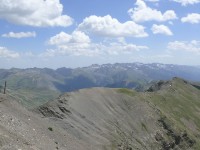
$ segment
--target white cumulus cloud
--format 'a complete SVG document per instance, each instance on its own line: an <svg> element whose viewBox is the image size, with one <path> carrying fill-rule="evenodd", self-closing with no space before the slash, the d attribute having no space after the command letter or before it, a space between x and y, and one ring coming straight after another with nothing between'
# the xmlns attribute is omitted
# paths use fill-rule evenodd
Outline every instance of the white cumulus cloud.
<svg viewBox="0 0 200 150"><path fill-rule="evenodd" d="M181 21L185 23L186 22L194 24L196 23L200 23L200 14L196 13L193 13L189 14L185 17L181 18Z"/></svg>
<svg viewBox="0 0 200 150"><path fill-rule="evenodd" d="M91 47L91 41L89 37L84 32L80 31L75 31L71 34L68 34L64 32L60 32L60 33L50 38L48 42L49 45L55 45L56 47L56 49L49 49L41 56L47 56L64 55L79 55L92 56L97 54L98 53L96 49L92 48Z"/></svg>
<svg viewBox="0 0 200 150"><path fill-rule="evenodd" d="M6 58L16 58L20 56L19 53L12 51L11 51L4 47L0 47L0 59L1 57Z"/></svg>
<svg viewBox="0 0 200 150"><path fill-rule="evenodd" d="M114 42L110 43L108 45L104 45L102 48L102 52L103 50L104 54L109 55L114 55L127 54L131 54L136 51L142 51L140 50L150 49L146 46L142 46L128 43L124 42L123 43L119 42Z"/></svg>
<svg viewBox="0 0 200 150"><path fill-rule="evenodd" d="M151 29L154 35L155 34L162 34L170 36L174 34L172 32L167 26L163 25L159 25L153 24L152 28Z"/></svg>
<svg viewBox="0 0 200 150"><path fill-rule="evenodd" d="M179 3L183 6L186 6L190 4L195 4L200 3L200 0L173 0L174 2L178 2Z"/></svg>
<svg viewBox="0 0 200 150"><path fill-rule="evenodd" d="M120 38L118 39L114 42L110 42L96 43L92 42L88 36L84 33L80 31L74 31L72 34L68 34L64 32L62 32L52 37L48 40L49 45L54 45L55 47L56 48L46 50L43 54L39 55L42 57L53 57L57 55L63 55L90 56L100 56L115 55L131 53L137 51L143 50L144 49L148 49L148 47L147 46L143 46L132 44L126 43L125 39Z"/></svg>
<svg viewBox="0 0 200 150"><path fill-rule="evenodd" d="M177 16L175 12L173 11L175 10L168 10L163 13L160 11L156 9L153 9L147 6L145 2L142 0L137 0L135 4L137 6L134 8L132 8L128 10L128 12L133 21L137 22L154 21L160 21L158 22L173 20L173 19L177 19Z"/></svg>
<svg viewBox="0 0 200 150"><path fill-rule="evenodd" d="M178 50L183 51L191 52L195 53L200 54L200 41L193 40L191 41L179 41L169 42L168 45L168 49L174 50Z"/></svg>
<svg viewBox="0 0 200 150"><path fill-rule="evenodd" d="M60 32L60 33L50 38L49 43L49 44L54 45L59 45L73 43L79 44L86 43L90 43L90 39L89 36L88 36L84 33L80 31L74 31L71 35L64 32Z"/></svg>
<svg viewBox="0 0 200 150"><path fill-rule="evenodd" d="M139 25L132 21L128 21L123 23L120 23L117 19L113 18L109 15L102 17L93 15L93 16L86 17L80 25L79 23L78 30L79 30L94 34L107 37L147 37L148 35L144 30L146 29L141 25Z"/></svg>
<svg viewBox="0 0 200 150"><path fill-rule="evenodd" d="M16 33L14 32L10 32L6 34L1 35L3 36L1 37L12 38L19 38L17 39L22 38L36 37L36 33L34 32L20 32Z"/></svg>
<svg viewBox="0 0 200 150"><path fill-rule="evenodd" d="M0 18L12 23L22 25L26 25L39 27L54 26L61 26L65 27L71 25L73 21L73 19L67 15L63 15L63 6L60 2L59 0L1 0L0 5Z"/></svg>

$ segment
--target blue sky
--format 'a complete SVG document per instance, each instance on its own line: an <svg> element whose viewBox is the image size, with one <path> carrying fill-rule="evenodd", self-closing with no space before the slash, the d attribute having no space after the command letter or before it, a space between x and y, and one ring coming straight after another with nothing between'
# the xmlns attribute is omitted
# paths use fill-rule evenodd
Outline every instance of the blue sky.
<svg viewBox="0 0 200 150"><path fill-rule="evenodd" d="M92 1L88 0L81 1L73 0L17 0L2 0L0 3L0 68L10 68L15 67L19 68L40 67L48 67L52 68L65 67L79 67L94 64L133 62L151 63L155 62L171 64L196 65L200 65L200 0L128 0L124 1L120 0L96 0Z"/></svg>

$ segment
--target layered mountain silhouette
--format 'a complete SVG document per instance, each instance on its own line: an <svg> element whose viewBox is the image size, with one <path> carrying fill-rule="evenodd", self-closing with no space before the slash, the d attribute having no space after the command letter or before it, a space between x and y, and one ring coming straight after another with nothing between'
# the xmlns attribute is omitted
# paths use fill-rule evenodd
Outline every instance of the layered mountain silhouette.
<svg viewBox="0 0 200 150"><path fill-rule="evenodd" d="M47 68L43 68L15 69L17 68L9 69L0 69L0 85L3 86L5 81L7 81L7 87L11 90L10 94L17 98L21 103L27 107L31 108L39 106L49 101L54 99L64 92L69 92L85 88L98 87L121 88L127 88L134 89L138 91L144 91L148 89L154 83L159 80L169 80L176 76L183 78L190 81L199 82L200 80L200 67L173 65L160 64L156 63L152 64L132 63L125 63L123 64L117 63L115 64L93 65L87 67L71 69L69 68L60 68L55 70Z"/></svg>
<svg viewBox="0 0 200 150"><path fill-rule="evenodd" d="M22 88L31 89L37 88L38 89L45 89L57 91L62 92L67 92L90 87L122 87L135 88L146 84L151 81L164 80L168 80L175 76L183 78L187 80L194 81L200 81L200 67L188 66L172 65L153 63L155 64L130 63L126 63L122 64L119 63L115 64L93 65L88 67L78 68L73 69L65 68L60 68L55 70L47 68L39 69L41 68L17 69L0 69L0 83L3 83L6 79L11 89L18 89Z"/></svg>

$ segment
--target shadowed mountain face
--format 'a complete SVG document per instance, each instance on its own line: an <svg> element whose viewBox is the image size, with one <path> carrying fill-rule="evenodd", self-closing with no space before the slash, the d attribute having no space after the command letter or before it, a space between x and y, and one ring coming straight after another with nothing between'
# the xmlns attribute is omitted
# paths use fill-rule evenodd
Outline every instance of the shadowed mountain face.
<svg viewBox="0 0 200 150"><path fill-rule="evenodd" d="M7 70L3 69L0 70L0 85L3 85L5 80L7 81L7 85L8 89L12 90L14 96L18 97L23 104L29 108L36 107L47 102L48 101L56 98L60 93L73 91L85 88L96 87L124 88L136 89L142 91L148 88L152 83L152 81L163 80L168 80L175 76L178 76L191 81L200 81L200 67L183 66L175 65L153 64L131 63L122 64L116 63L118 64L93 65L86 67L73 69L65 68L61 68L54 70L46 68L41 69L37 68L23 69L11 69Z"/></svg>
<svg viewBox="0 0 200 150"><path fill-rule="evenodd" d="M66 131L71 135L97 149L123 149L156 150L160 149L163 150L178 149L185 150L192 149L196 150L200 149L200 120L199 116L200 110L200 92L199 88L182 79L177 78L173 78L173 80L165 82L161 81L152 86L147 92L137 92L133 90L125 89L96 88L88 89L84 89L74 92L63 94L55 100L47 103L34 110L46 119L57 128L61 130Z"/></svg>

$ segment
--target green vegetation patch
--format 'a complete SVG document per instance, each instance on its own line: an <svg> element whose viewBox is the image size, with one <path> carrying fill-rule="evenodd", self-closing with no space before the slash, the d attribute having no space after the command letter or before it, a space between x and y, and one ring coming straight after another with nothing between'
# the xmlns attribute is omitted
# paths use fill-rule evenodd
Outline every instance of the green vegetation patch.
<svg viewBox="0 0 200 150"><path fill-rule="evenodd" d="M131 96L135 96L136 95L136 91L130 89L124 88L122 88L117 90L119 91L117 92L121 93Z"/></svg>
<svg viewBox="0 0 200 150"><path fill-rule="evenodd" d="M52 127L48 127L49 131L53 131L53 128Z"/></svg>
<svg viewBox="0 0 200 150"><path fill-rule="evenodd" d="M200 145L200 131L200 120L199 116L200 112L198 108L200 108L200 94L199 89L196 88L191 85L180 80L176 80L175 82L174 80L172 86L168 89L156 92L150 94L148 100L156 106L168 119L170 123L168 123L172 128L177 129L176 131L181 135L180 133L184 131L186 131L189 137L195 141L197 142L193 145L194 150L195 149L199 149ZM183 121L182 122L182 118L185 118L189 125L185 125Z"/></svg>

